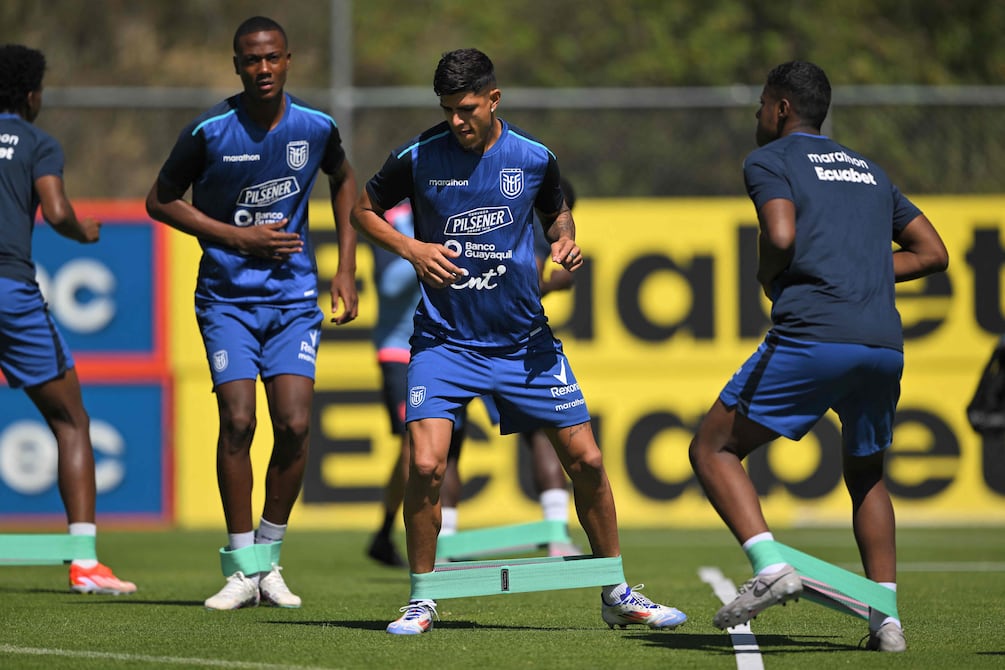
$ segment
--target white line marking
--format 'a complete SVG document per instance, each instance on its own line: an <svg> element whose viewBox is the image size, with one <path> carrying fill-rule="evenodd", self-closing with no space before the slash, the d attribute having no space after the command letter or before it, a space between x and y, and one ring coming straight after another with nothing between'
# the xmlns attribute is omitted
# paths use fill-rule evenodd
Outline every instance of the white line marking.
<svg viewBox="0 0 1005 670"><path fill-rule="evenodd" d="M764 670L763 660L756 639L751 631L749 623L727 628L736 657L737 670ZM717 598L724 604L733 600L737 591L735 584L723 575L719 567L700 567L698 573L702 581L710 585Z"/></svg>
<svg viewBox="0 0 1005 670"><path fill-rule="evenodd" d="M329 670L331 669L294 665L287 665L215 659L210 659L143 655L87 651L22 647L11 645L0 645L0 654L11 655L52 656L93 659L103 659L150 664L182 665L192 667L205 667L232 668L246 670Z"/></svg>

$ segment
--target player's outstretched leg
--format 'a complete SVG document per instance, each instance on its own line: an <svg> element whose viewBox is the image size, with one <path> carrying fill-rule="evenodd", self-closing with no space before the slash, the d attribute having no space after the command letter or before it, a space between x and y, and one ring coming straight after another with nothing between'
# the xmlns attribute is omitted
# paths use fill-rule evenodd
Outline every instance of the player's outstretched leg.
<svg viewBox="0 0 1005 670"><path fill-rule="evenodd" d="M798 599L802 592L802 582L795 568L786 564L781 570L768 574L760 574L747 581L739 590L736 598L721 608L713 618L714 626L724 629L746 623L768 607Z"/></svg>
<svg viewBox="0 0 1005 670"><path fill-rule="evenodd" d="M634 587L627 588L616 603L611 604L602 596L602 618L612 630L616 625L623 627L634 624L648 625L651 629L671 630L679 626L687 621L687 616L678 609L656 603L642 594L640 590L644 585L640 584Z"/></svg>
<svg viewBox="0 0 1005 670"><path fill-rule="evenodd" d="M388 634L403 635L413 635L427 632L433 628L433 621L439 619L436 609L436 602L432 600L413 600L407 605L401 608L402 616L388 625L386 630Z"/></svg>

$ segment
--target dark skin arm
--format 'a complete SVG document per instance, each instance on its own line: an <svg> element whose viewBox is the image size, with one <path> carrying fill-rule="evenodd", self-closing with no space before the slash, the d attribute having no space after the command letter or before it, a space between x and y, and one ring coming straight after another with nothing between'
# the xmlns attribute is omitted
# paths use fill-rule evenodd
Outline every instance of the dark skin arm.
<svg viewBox="0 0 1005 670"><path fill-rule="evenodd" d="M795 208L792 202L784 199L773 199L764 204L758 214L761 231L759 239L759 260L758 279L769 298L771 282L788 267L792 257L795 237ZM893 240L900 248L893 252L894 275L897 282L907 281L945 270L948 266L948 253L941 238L927 217L919 214Z"/></svg>
<svg viewBox="0 0 1005 670"><path fill-rule="evenodd" d="M893 240L901 247L894 252L893 257L895 279L897 282L908 281L947 269L949 261L948 253L941 238L925 215L919 215L908 224Z"/></svg>
<svg viewBox="0 0 1005 670"><path fill-rule="evenodd" d="M351 212L356 196L356 183L355 174L348 161L344 161L338 170L329 176L331 205L334 217L339 247L339 261L337 270L330 284L331 296L332 322L340 326L353 320L358 316L358 298L355 280L357 235L351 221ZM340 299L344 309L339 314L339 303Z"/></svg>
<svg viewBox="0 0 1005 670"><path fill-rule="evenodd" d="M48 175L38 178L35 182L35 189L39 196L42 216L58 234L82 243L93 243L99 241L101 222L93 218L89 217L78 219L70 201L66 195L62 178L54 175Z"/></svg>
<svg viewBox="0 0 1005 670"><path fill-rule="evenodd" d="M759 255L757 278L766 296L771 297L771 284L789 265L793 256L796 232L795 209L794 203L785 199L777 198L768 201L758 211L760 232L758 241Z"/></svg>
<svg viewBox="0 0 1005 670"><path fill-rule="evenodd" d="M303 243L298 234L282 231L289 221L285 219L274 224L240 227L219 221L207 216L183 198L185 193L157 179L146 197L146 210L151 217L183 232L211 243L229 247L252 256L280 261L303 251Z"/></svg>

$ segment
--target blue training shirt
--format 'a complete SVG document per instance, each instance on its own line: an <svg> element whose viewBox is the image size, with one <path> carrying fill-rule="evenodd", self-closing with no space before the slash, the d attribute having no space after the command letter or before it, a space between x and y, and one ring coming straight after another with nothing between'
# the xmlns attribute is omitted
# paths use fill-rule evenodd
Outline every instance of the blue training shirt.
<svg viewBox="0 0 1005 670"><path fill-rule="evenodd" d="M771 142L749 154L743 166L747 192L758 210L768 201L779 197L793 202L796 210L796 234L793 260L772 286L772 330L784 336L813 341L863 344L903 350L902 324L895 303L895 284L892 255L892 238L922 212L892 184L883 170L867 159L825 136L794 133Z"/></svg>
<svg viewBox="0 0 1005 670"><path fill-rule="evenodd" d="M421 282L422 299L416 310L415 335L435 338L462 346L487 349L509 349L523 345L547 323L541 302L534 246L534 208L549 214L559 211L563 202L558 165L553 152L529 135L503 121L500 139L483 155L463 149L444 121L393 152L378 173L365 185L374 204L386 210L404 198L411 199L417 240L442 244L461 253L452 262L467 272L453 284L436 290Z"/></svg>
<svg viewBox="0 0 1005 670"><path fill-rule="evenodd" d="M32 256L32 238L35 217L40 201L34 185L37 179L44 176L63 176L64 154L57 140L16 114L0 112L0 276L33 284L36 280L36 271Z"/></svg>
<svg viewBox="0 0 1005 670"><path fill-rule="evenodd" d="M247 256L231 248L200 241L203 250L196 291L196 299L247 304L286 304L317 301L317 269L308 229L308 201L319 169L331 175L346 159L335 121L328 115L285 93L285 114L275 129L267 130L251 121L244 111L239 93L209 109L182 131L158 178L183 191L191 185L193 206L212 218L240 226L274 223L289 218L285 231L298 233L304 244L303 252L281 262Z"/></svg>

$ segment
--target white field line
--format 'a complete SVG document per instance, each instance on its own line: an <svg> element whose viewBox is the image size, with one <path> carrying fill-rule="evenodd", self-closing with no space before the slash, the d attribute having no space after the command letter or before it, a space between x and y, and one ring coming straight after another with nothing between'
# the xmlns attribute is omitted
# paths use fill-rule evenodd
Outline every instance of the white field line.
<svg viewBox="0 0 1005 670"><path fill-rule="evenodd" d="M157 656L89 651L23 647L12 645L0 645L0 655L20 656L51 656L72 658L108 660L148 664L181 665L191 667L233 668L239 670L332 670L329 668L318 668L306 666L273 664L265 663L184 657Z"/></svg>
<svg viewBox="0 0 1005 670"><path fill-rule="evenodd" d="M764 670L764 665L756 639L751 631L749 622L728 629L736 657L737 670ZM735 584L723 575L719 567L700 567L698 573L702 581L710 585L717 598L724 604L733 600L737 591Z"/></svg>

